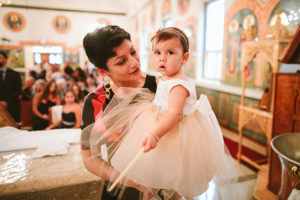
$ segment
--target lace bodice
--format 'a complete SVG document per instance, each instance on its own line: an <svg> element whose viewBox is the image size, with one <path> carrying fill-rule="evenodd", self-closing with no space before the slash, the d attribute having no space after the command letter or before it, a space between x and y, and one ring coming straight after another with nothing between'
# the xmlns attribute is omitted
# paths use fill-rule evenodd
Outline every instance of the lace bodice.
<svg viewBox="0 0 300 200"><path fill-rule="evenodd" d="M154 103L162 108L162 110L167 110L168 108L168 100L170 91L174 86L181 85L187 89L189 91L190 95L186 100L186 102L184 106L183 113L185 115L190 114L195 110L194 106L197 101L197 99L195 87L195 83L187 80L176 79L166 80L162 80L160 79L159 83L158 81L157 89L154 101Z"/></svg>

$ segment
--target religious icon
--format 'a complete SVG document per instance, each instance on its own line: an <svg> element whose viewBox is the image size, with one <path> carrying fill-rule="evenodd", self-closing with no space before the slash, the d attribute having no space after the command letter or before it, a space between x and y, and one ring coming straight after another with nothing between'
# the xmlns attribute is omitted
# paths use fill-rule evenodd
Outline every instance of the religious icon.
<svg viewBox="0 0 300 200"><path fill-rule="evenodd" d="M230 62L228 68L228 73L232 75L233 74L236 72L236 68L237 50L237 46L239 45L239 41L236 37L232 36L237 32L238 32L239 27L239 23L236 19L232 19L229 24L229 25L228 29L230 34L229 35L229 39L228 37L229 43L229 51L228 51L230 59L229 58Z"/></svg>
<svg viewBox="0 0 300 200"><path fill-rule="evenodd" d="M102 24L105 25L103 24L107 25L111 25L111 23L108 19L104 18L100 18L99 20L98 18L98 22L101 26Z"/></svg>
<svg viewBox="0 0 300 200"><path fill-rule="evenodd" d="M57 16L53 19L52 23L54 30L59 33L66 33L70 30L71 26L71 22L70 21L67 17L63 16Z"/></svg>
<svg viewBox="0 0 300 200"><path fill-rule="evenodd" d="M23 30L25 26L25 20L23 16L19 13L15 12L8 12L4 17L4 24L6 28L10 30L15 32Z"/></svg>
<svg viewBox="0 0 300 200"><path fill-rule="evenodd" d="M178 0L178 5L179 13L182 15L184 15L187 11L189 7L191 0Z"/></svg>
<svg viewBox="0 0 300 200"><path fill-rule="evenodd" d="M156 25L155 24L156 14L156 8L154 4L153 3L151 10L151 16L150 17L152 26Z"/></svg>
<svg viewBox="0 0 300 200"><path fill-rule="evenodd" d="M256 20L255 19L254 15L250 14L251 15L246 16L243 21L242 39L244 41L250 41L254 40L255 36L256 38L257 33L255 25Z"/></svg>
<svg viewBox="0 0 300 200"><path fill-rule="evenodd" d="M166 0L163 2L162 15L164 16L171 12L171 4L170 0Z"/></svg>
<svg viewBox="0 0 300 200"><path fill-rule="evenodd" d="M189 40L190 48L190 55L188 63L185 65L184 70L185 74L189 77L192 78L196 78L196 64L197 56L196 58L197 50L197 19L195 16L191 16L184 22L183 29Z"/></svg>

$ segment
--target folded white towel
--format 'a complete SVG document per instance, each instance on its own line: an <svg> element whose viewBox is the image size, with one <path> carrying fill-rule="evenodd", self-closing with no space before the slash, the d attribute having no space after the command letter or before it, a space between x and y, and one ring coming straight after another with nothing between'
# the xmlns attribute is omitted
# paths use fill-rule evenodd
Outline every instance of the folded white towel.
<svg viewBox="0 0 300 200"><path fill-rule="evenodd" d="M40 158L45 156L49 156L64 155L67 153L67 150L69 146L68 142L64 139L55 139L57 140L47 141L49 142L44 142L38 145L37 150L33 153L32 157L35 158Z"/></svg>
<svg viewBox="0 0 300 200"><path fill-rule="evenodd" d="M11 127L4 127L0 129L0 152L9 151L29 149L39 148L40 144L45 144L50 142L48 141L65 140L68 144L75 143L80 143L80 139L81 129L57 129L38 131L26 131L18 129Z"/></svg>

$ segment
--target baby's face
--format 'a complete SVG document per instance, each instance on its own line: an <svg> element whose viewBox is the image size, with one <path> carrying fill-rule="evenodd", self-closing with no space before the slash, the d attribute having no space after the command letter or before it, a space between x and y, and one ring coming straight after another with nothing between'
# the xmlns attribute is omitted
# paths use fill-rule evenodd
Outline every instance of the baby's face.
<svg viewBox="0 0 300 200"><path fill-rule="evenodd" d="M181 73L182 65L187 62L188 58L188 53L183 53L183 48L181 44L179 39L175 37L172 38L164 41L158 41L160 42L154 41L153 48L153 62L156 70L161 73L163 77L167 78L171 78L175 76L179 73Z"/></svg>

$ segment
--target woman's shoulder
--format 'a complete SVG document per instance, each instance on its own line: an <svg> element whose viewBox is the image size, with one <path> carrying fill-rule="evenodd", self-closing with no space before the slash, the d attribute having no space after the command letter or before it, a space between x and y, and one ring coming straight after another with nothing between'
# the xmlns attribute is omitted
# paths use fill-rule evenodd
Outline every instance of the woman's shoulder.
<svg viewBox="0 0 300 200"><path fill-rule="evenodd" d="M78 103L74 103L73 106L76 111L81 111L81 107L82 108L80 104Z"/></svg>
<svg viewBox="0 0 300 200"><path fill-rule="evenodd" d="M35 94L34 97L34 98L39 99L42 97L42 92L39 92Z"/></svg>
<svg viewBox="0 0 300 200"><path fill-rule="evenodd" d="M38 93L37 93L34 95L33 102L37 102L35 103L40 102L42 95L42 93L40 92Z"/></svg>
<svg viewBox="0 0 300 200"><path fill-rule="evenodd" d="M86 110L94 109L94 107L96 107L98 108L103 106L106 100L106 94L105 90L104 85L101 85L97 87L95 91L91 92L85 97L83 105L83 110L88 109ZM110 89L109 91L111 92Z"/></svg>

